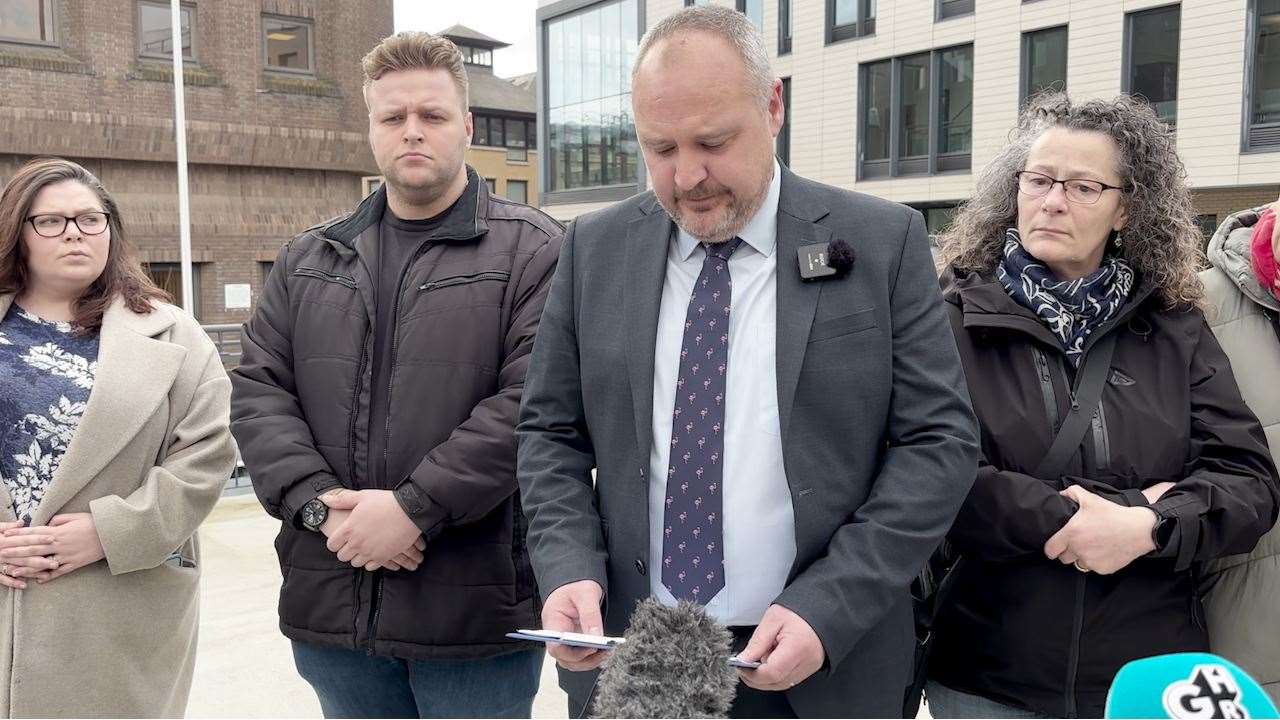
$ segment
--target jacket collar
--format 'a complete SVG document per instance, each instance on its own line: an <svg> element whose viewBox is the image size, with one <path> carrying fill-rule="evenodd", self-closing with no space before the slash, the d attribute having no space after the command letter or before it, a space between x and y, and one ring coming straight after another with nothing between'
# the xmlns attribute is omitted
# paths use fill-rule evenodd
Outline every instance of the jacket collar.
<svg viewBox="0 0 1280 720"><path fill-rule="evenodd" d="M489 194L487 183L482 182L473 168L466 166L467 185L458 201L453 206L440 228L433 235L432 240L437 243L460 244L473 241L487 233ZM343 255L354 254L361 235L368 229L378 224L387 208L387 189L385 183L379 189L362 200L352 213L308 229Z"/></svg>
<svg viewBox="0 0 1280 720"><path fill-rule="evenodd" d="M1054 349L1061 351L1061 343L1034 313L1011 298L996 278L993 272L979 272L948 267L943 272L941 279L945 301L959 308L963 317L963 325L966 329L983 327L1008 329L1022 332L1033 337ZM1085 344L1086 350L1108 331L1131 318L1155 292L1156 287L1139 272L1137 282L1129 298L1116 315L1090 335Z"/></svg>
<svg viewBox="0 0 1280 720"><path fill-rule="evenodd" d="M1207 255L1212 265L1226 274L1247 298L1257 304L1273 311L1280 311L1280 302L1259 283L1251 261L1251 242L1254 226L1259 222L1262 213L1268 208L1264 206L1239 212L1227 218L1220 226L1210 240Z"/></svg>

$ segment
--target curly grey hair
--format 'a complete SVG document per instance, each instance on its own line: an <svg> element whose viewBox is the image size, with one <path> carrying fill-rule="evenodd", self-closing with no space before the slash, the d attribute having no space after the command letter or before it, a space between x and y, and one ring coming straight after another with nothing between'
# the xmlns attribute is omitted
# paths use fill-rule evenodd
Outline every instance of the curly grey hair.
<svg viewBox="0 0 1280 720"><path fill-rule="evenodd" d="M761 34L743 13L728 7L706 5L685 8L662 19L642 37L632 69L633 82L647 56L659 42L677 35L690 32L701 32L722 38L735 49L743 61L751 92L763 108L767 106L772 93L775 79L772 73L768 52Z"/></svg>
<svg viewBox="0 0 1280 720"><path fill-rule="evenodd" d="M1018 214L1016 172L1024 169L1032 145L1046 130L1056 127L1105 133L1120 149L1117 171L1129 191L1123 195L1128 217L1119 254L1148 279L1168 306L1203 305L1204 290L1196 272L1203 266L1200 233L1194 221L1195 213L1185 181L1185 169L1176 151L1173 132L1145 102L1123 94L1113 99L1073 103L1065 93L1045 93L1034 98L1022 112L1009 144L988 163L978 178L973 196L962 206L951 226L939 238L939 264L962 270L990 272L1000 263L1007 228L1016 227Z"/></svg>

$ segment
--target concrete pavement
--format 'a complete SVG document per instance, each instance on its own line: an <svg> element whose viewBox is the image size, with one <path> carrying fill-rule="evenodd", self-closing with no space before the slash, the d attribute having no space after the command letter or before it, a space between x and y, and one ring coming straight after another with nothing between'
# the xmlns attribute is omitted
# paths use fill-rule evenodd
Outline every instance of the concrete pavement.
<svg viewBox="0 0 1280 720"><path fill-rule="evenodd" d="M278 630L277 602L281 579L272 543L280 524L265 514L252 494L224 496L200 531L203 566L199 647L192 691L187 714L191 717L322 717L312 689L295 672L289 643ZM556 684L553 664L549 660L544 666L541 688L535 701L534 718L566 718L565 696Z"/></svg>

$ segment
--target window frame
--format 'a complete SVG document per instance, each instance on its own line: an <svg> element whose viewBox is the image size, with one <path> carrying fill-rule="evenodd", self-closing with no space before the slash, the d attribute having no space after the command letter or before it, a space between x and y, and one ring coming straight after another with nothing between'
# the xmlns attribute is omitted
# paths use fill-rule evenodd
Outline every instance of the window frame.
<svg viewBox="0 0 1280 720"><path fill-rule="evenodd" d="M178 285L177 292L173 293L173 304L178 307L182 306L181 262L157 261L155 262L142 262L144 272L153 283L163 288L152 273L152 266L163 266L166 271L175 273L178 279ZM198 262L192 262L192 299L194 307L190 309L185 308L197 321L201 321L202 311L201 266L206 263Z"/></svg>
<svg viewBox="0 0 1280 720"><path fill-rule="evenodd" d="M735 0L734 6L737 11L745 15L760 32L763 33L764 17L764 4L765 0L759 0L760 4L760 21L758 25L747 12L747 4L750 0Z"/></svg>
<svg viewBox="0 0 1280 720"><path fill-rule="evenodd" d="M637 148L635 162L635 180L614 184L553 190L555 186L550 159L552 153L549 99L547 95L547 84L549 80L549 41L551 25L610 3L621 2L621 0L561 0L536 8L535 17L538 26L536 38L539 69L537 77L537 146L543 149L538 155L538 183L537 200L539 206L616 201L626 199L647 186L647 171L641 154ZM634 0L636 40L637 45L647 29L646 20L647 0Z"/></svg>
<svg viewBox="0 0 1280 720"><path fill-rule="evenodd" d="M834 43L874 36L876 32L876 17L868 17L871 0L856 0L856 21L836 26L836 6L837 0L825 0L826 14L824 23L825 31L825 44L829 45Z"/></svg>
<svg viewBox="0 0 1280 720"><path fill-rule="evenodd" d="M504 198L513 202L518 202L522 204L528 204L529 196L529 181L526 179L519 179L507 178L503 195ZM517 200L511 197L511 188L513 183L524 186L524 200Z"/></svg>
<svg viewBox="0 0 1280 720"><path fill-rule="evenodd" d="M145 5L162 8L166 13L170 12L170 4L165 0L135 0L135 20L136 50L138 59L172 61L172 54L150 53L143 51L142 7ZM180 7L190 12L191 57L183 57L184 64L198 64L199 56L197 40L198 32L198 15L196 2L182 1Z"/></svg>
<svg viewBox="0 0 1280 720"><path fill-rule="evenodd" d="M976 63L975 42L967 42L886 58L877 58L858 65L857 129L855 159L857 182L910 177L928 177L972 173L973 144L971 120L970 148L968 152L939 153L939 144L941 100L940 91L942 53L968 48L971 61ZM901 134L901 68L903 61L928 54L928 118L928 155L903 157L900 152ZM885 62L890 62L890 85L889 158L866 161L862 159L862 149L865 144L866 117L869 100L866 78L870 68ZM976 108L971 108L971 119L976 114ZM976 95L971 95L971 105Z"/></svg>
<svg viewBox="0 0 1280 720"><path fill-rule="evenodd" d="M1253 123L1253 105L1255 86L1257 51L1261 33L1261 17L1258 0L1249 0L1246 17L1246 50L1244 66L1244 78L1242 110L1241 154L1250 154L1280 151L1280 122L1270 123ZM1266 142L1256 142L1253 135L1256 128L1275 138L1268 137Z"/></svg>
<svg viewBox="0 0 1280 720"><path fill-rule="evenodd" d="M1181 2L1174 2L1168 4L1144 8L1124 13L1122 48L1121 92L1128 95L1132 95L1133 52L1134 48L1133 37L1133 29L1134 19L1139 16L1176 9L1178 14L1178 39L1177 66L1178 82L1182 79L1181 67L1182 11ZM1170 119L1160 118L1172 127L1177 127L1177 106L1179 98L1175 95L1173 117ZM1143 97L1155 109L1151 101ZM1175 94L1179 84L1175 83Z"/></svg>
<svg viewBox="0 0 1280 720"><path fill-rule="evenodd" d="M382 175L361 176L361 183L362 197L366 197L378 189L385 184L385 179Z"/></svg>
<svg viewBox="0 0 1280 720"><path fill-rule="evenodd" d="M48 40L37 40L14 36L0 35L0 44L13 44L43 47L55 47L59 46L60 29L58 21L59 9L59 0L38 0L42 16L46 21L48 28Z"/></svg>
<svg viewBox="0 0 1280 720"><path fill-rule="evenodd" d="M284 74L295 76L316 77L315 24L314 19L268 13L260 13L260 24L261 59L264 72ZM307 36L308 69L304 70L300 69L275 66L269 64L269 59L267 31L267 23L268 21L293 22L308 27Z"/></svg>
<svg viewBox="0 0 1280 720"><path fill-rule="evenodd" d="M1066 50L1063 65L1063 76L1061 92L1066 92L1070 57L1070 33L1068 24L1061 24L1024 31L1021 35L1019 86L1019 108L1024 107L1033 96L1030 92L1031 69L1030 65L1031 41L1034 36L1057 31L1062 31L1064 35L1064 46Z"/></svg>
<svg viewBox="0 0 1280 720"><path fill-rule="evenodd" d="M784 119L775 143L775 156L783 166L790 167L791 134L792 114L791 108L792 78L788 76L780 79L782 83L782 96L784 108Z"/></svg>
<svg viewBox="0 0 1280 720"><path fill-rule="evenodd" d="M976 2L973 0L935 0L935 22L940 22L974 15ZM963 9L952 14L944 14L944 5L948 3L960 3Z"/></svg>
<svg viewBox="0 0 1280 720"><path fill-rule="evenodd" d="M778 0L777 56L789 55L792 51L793 35L792 0Z"/></svg>

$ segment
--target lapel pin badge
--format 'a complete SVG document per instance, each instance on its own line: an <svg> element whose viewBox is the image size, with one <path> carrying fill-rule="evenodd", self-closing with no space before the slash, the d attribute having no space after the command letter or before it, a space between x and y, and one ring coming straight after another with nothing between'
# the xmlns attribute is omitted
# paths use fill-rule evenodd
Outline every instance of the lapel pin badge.
<svg viewBox="0 0 1280 720"><path fill-rule="evenodd" d="M811 281L834 277L841 277L849 273L854 263L855 256L853 248L843 240L834 240L829 243L816 243L803 245L798 248L798 257L799 269L802 280Z"/></svg>

